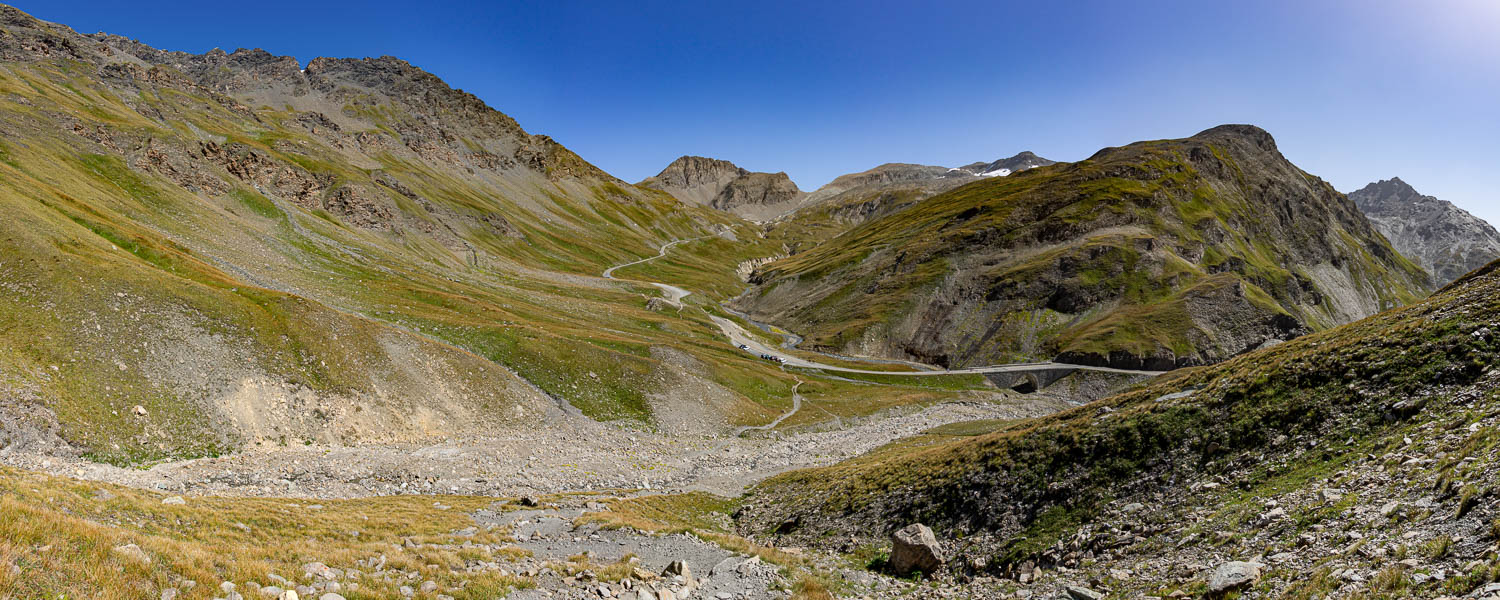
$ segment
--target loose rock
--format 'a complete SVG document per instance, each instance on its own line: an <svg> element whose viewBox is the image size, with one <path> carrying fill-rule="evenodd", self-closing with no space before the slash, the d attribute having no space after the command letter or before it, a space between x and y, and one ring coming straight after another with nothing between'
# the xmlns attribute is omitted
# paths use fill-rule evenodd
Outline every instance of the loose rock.
<svg viewBox="0 0 1500 600"><path fill-rule="evenodd" d="M1213 593L1218 593L1239 587L1252 584L1260 579L1262 565L1257 563L1238 561L1233 561L1222 565L1216 569L1209 581L1209 590Z"/></svg>

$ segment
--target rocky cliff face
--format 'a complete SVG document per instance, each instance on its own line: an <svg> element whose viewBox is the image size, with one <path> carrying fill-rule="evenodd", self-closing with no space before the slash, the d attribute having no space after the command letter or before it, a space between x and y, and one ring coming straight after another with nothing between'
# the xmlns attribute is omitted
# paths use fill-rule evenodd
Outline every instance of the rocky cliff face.
<svg viewBox="0 0 1500 600"><path fill-rule="evenodd" d="M1421 194L1398 177L1373 183L1348 194L1379 232L1387 238L1395 249L1427 270L1440 283L1449 282L1500 257L1500 233L1491 225L1447 201Z"/></svg>
<svg viewBox="0 0 1500 600"><path fill-rule="evenodd" d="M683 201L706 205L753 220L767 220L793 210L805 196L784 172L778 173L749 172L728 161L692 156L683 156L674 161L660 173L639 183L643 187L664 191Z"/></svg>
<svg viewBox="0 0 1500 600"><path fill-rule="evenodd" d="M1250 126L1222 126L1187 139L1139 143L1103 150L1085 161L1026 170L1007 177L986 178L881 215L787 258L764 266L751 279L759 285L737 301L741 309L804 335L809 343L841 352L913 359L949 367L1048 358L1135 368L1160 369L1215 362L1256 347L1349 321L1414 300L1428 288L1427 274L1392 250L1347 198L1282 158L1269 134Z"/></svg>
<svg viewBox="0 0 1500 600"><path fill-rule="evenodd" d="M735 213L756 220L765 220L785 213L794 208L804 195L783 171L776 173L749 173L728 183L710 203L715 208Z"/></svg>

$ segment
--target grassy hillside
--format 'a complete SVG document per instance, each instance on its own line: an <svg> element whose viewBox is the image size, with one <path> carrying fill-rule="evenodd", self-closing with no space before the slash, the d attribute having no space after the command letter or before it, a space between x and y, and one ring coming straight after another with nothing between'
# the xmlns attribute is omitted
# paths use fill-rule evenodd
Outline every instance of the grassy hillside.
<svg viewBox="0 0 1500 600"><path fill-rule="evenodd" d="M113 35L84 36L0 6L0 132L0 356L0 402L31 415L26 435L118 464L217 454L254 445L419 441L488 432L498 425L532 426L566 407L596 418L651 428L662 397L703 384L723 392L726 423L763 424L784 410L796 377L726 346L703 309L741 290L733 269L739 261L780 251L752 226L731 216L620 182L546 137L527 134L512 119L398 59L317 59L303 71L294 60L251 50L200 55L159 51ZM664 279L694 289L687 310L654 312L645 307L657 288L597 277L605 267L655 255L663 242L692 238L663 260L620 271L621 279ZM683 375L661 356L674 356L698 366ZM903 398L913 389L877 390Z"/></svg>
<svg viewBox="0 0 1500 600"><path fill-rule="evenodd" d="M1342 194L1284 160L1267 133L1247 126L1224 126L1188 139L1145 142L1104 150L1089 159L976 182L893 211L759 270L756 289L737 301L741 309L804 334L813 346L918 359L953 366L1057 356L1089 363L1166 368L1217 361L1268 341L1322 329L1415 300L1427 286L1427 274L1394 252Z"/></svg>
<svg viewBox="0 0 1500 600"><path fill-rule="evenodd" d="M1423 560L1465 575L1451 587L1392 587L1375 596L1463 594L1493 578L1488 563L1472 578L1470 559L1490 557L1483 549L1495 541L1495 507L1479 500L1496 490L1500 450L1494 442L1500 391L1500 263L1494 263L1417 303L1212 366L1182 370L1127 393L1030 422L975 424L977 437L909 442L841 465L781 475L756 487L742 516L743 528L809 540L856 538L879 544L878 536L915 520L931 525L961 553L957 570L1015 574L1020 563L1097 569L1139 568L1152 559L1178 565L1207 549L1221 556L1262 556L1296 548L1308 568L1283 571L1263 589L1314 593L1337 580L1329 574L1348 564L1339 551L1340 532L1365 531L1363 561L1381 561L1387 549L1414 547L1440 535L1466 543ZM1361 512L1331 509L1325 504L1356 493L1358 506L1426 507L1398 519L1368 521ZM1125 589L1172 590L1165 572L1138 582L1111 581ZM1080 557L1078 541L1101 544L1093 561ZM1108 537L1119 527L1143 535L1131 541ZM1136 515L1120 508L1131 502L1145 503ZM1259 516L1278 505L1287 517ZM1202 573L1179 576L1189 582Z"/></svg>

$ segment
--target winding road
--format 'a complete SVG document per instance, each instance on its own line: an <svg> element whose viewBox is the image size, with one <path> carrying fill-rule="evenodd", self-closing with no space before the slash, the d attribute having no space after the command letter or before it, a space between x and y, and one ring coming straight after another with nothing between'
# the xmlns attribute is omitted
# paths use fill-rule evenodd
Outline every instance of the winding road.
<svg viewBox="0 0 1500 600"><path fill-rule="evenodd" d="M1107 373L1155 376L1166 372L1123 369L1047 361L1026 363L1013 363L939 370L897 371L869 370L831 365L806 359L786 352L786 346L795 344L790 341L802 339L791 333L783 347L773 347L762 343L739 324L729 319L710 314L711 318L732 345L746 347L748 353L776 357L783 365L835 372L876 375L917 377L965 374L1015 373L1061 370L1081 370ZM667 242L661 248L658 255L611 267L602 272L602 277L619 281L627 281L655 286L665 291L668 302L680 308L682 299L691 294L688 290L672 285L656 282L618 279L613 276L614 270L663 258L673 246L703 238L699 237ZM803 350L808 353L821 354L832 359L866 361L858 357L847 357ZM906 361L894 361L882 359L872 359L865 362L884 364L911 364ZM773 426L792 414L788 413L769 426ZM800 400L794 391L794 404L800 404Z"/></svg>
<svg viewBox="0 0 1500 600"><path fill-rule="evenodd" d="M669 241L661 247L658 255L610 267L601 274L603 278L621 281L628 281L655 286L663 290L667 302L681 309L683 299L692 293L691 291L672 285L656 282L618 279L613 276L613 272L617 269L644 263L664 257L670 248L681 243L702 239L708 236Z"/></svg>

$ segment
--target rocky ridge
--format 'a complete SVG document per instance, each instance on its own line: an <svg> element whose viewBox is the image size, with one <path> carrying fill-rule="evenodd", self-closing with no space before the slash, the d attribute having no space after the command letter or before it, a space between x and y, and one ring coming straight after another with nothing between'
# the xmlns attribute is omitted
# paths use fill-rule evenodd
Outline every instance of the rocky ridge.
<svg viewBox="0 0 1500 600"><path fill-rule="evenodd" d="M1348 194L1379 232L1387 238L1395 249L1430 272L1438 283L1449 282L1500 257L1500 233L1491 225L1447 201L1422 194L1397 177L1372 183Z"/></svg>

